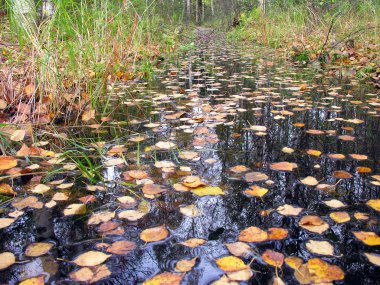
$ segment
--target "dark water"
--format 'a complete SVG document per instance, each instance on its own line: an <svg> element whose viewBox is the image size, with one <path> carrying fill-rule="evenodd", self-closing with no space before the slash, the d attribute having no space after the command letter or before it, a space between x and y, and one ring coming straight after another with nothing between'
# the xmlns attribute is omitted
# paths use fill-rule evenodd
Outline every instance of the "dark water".
<svg viewBox="0 0 380 285"><path fill-rule="evenodd" d="M127 255L110 257L106 263L112 274L98 284L138 284L161 272L173 271L177 260L199 257L195 267L184 276L183 284L209 284L224 275L214 260L230 254L223 243L236 242L240 231L253 225L265 230L272 227L282 227L290 232L285 240L249 244L258 254L271 249L289 256L299 256L305 261L315 256L337 265L345 272L345 279L338 284L379 284L380 269L368 261L363 252L380 253L380 246L368 246L353 237L351 232L360 230L380 233L379 213L365 204L368 200L380 198L380 187L371 184L371 175L379 174L380 152L379 104L370 104L379 100L378 90L339 71L327 73L316 67L292 67L279 60L272 52L248 47L243 48L202 41L195 50L190 50L174 60L163 62L152 80L127 86L121 85L115 86L111 102L106 103L114 109L109 121L97 129L78 127L63 127L57 130L78 140L97 166L107 159L106 150L116 144L127 145L126 159L129 165L122 167L105 167L102 173L107 182L107 191L89 192L85 189L85 180L77 171L50 176L50 180L65 178L69 182L75 182L69 202L59 202L55 208L29 209L10 226L0 230L0 252L12 251L21 262L1 272L0 283L14 284L24 279L44 273L46 282L54 284L77 284L67 276L78 267L69 262L83 252L94 249L95 244L102 242L111 243L117 240L129 240L137 242L138 248ZM97 227L86 225L91 212L106 210L121 212L120 205L115 198L135 192L142 201L141 186L123 186L114 182L123 180L121 174L126 169L145 168L155 183L166 187L169 191L154 199L146 199L151 205L151 212L136 222L114 219L120 222L124 233L120 235L102 236L96 231ZM199 197L188 192L182 193L173 190L172 185L184 179L175 173L163 173L153 166L156 160L170 160L178 166L190 166L192 175L198 175L207 184L221 187L227 195ZM269 186L262 182L254 183L270 190L263 198L246 196L243 191L253 184L245 182L240 174L230 173L229 168L237 165L245 165L253 171L265 172L274 183ZM275 268L267 264L259 257L250 264L255 273L250 280L241 284L270 284L276 273ZM317 214L331 226L323 235L310 232L298 226L299 219L307 214ZM62 211L69 204L78 202L77 198L91 194L96 195L97 202L88 204L89 216L63 216ZM141 230L165 224L171 236L160 242L146 244L139 237ZM338 224L328 216L333 210L321 202L333 198L348 204L342 211L350 213L351 221ZM304 245L310 239L331 241L336 256L323 257L309 252ZM36 258L25 257L23 253L27 244L49 240L56 245L49 254ZM336 191L324 191L301 184L300 179L311 175L321 183L336 184ZM284 204L296 205L305 209L298 217L282 216L274 210ZM287 161L297 163L298 168L291 172L272 171L269 166L272 162ZM297 284L293 269L284 264L277 274L288 284ZM179 206L195 204L203 214L194 218L186 217L179 212ZM145 147L170 140L178 146L173 150L146 151ZM201 155L198 161L181 160L178 156L180 150L195 150ZM205 244L195 248L188 248L178 243L194 237L208 240ZM200 126L207 127L211 140L195 139L203 136L184 131ZM136 144L127 140L136 133L147 135L138 154ZM102 155L90 149L89 144L98 141L107 142ZM352 174L353 178L340 180L332 177L335 170L344 170ZM265 126L267 135L261 136L249 129L251 125ZM311 129L332 130L333 134L314 135L304 132ZM361 221L354 218L355 211L369 214L369 219ZM366 161L353 160L348 154L361 154L369 156ZM344 160L333 160L326 155L332 153L345 154ZM310 156L306 152L309 148L323 152L320 157ZM357 173L357 166L371 167L371 173ZM21 192L28 178L14 180ZM1 205L4 215L13 209L9 202ZM345 141L337 138L341 135L355 136L355 141ZM50 147L57 151L59 140L50 138ZM38 196L40 201L49 202L53 193ZM184 111L180 117L170 120L164 116ZM284 146L296 150L292 155L281 151ZM143 126L150 122L161 124L154 129ZM364 120L362 124L349 123L350 118ZM308 86L304 92L299 87L305 82ZM305 127L295 127L293 123L303 123ZM42 132L38 139L43 140L47 138ZM263 210L273 210L264 215ZM352 127L353 131L341 128ZM137 156L141 163L137 167Z"/></svg>

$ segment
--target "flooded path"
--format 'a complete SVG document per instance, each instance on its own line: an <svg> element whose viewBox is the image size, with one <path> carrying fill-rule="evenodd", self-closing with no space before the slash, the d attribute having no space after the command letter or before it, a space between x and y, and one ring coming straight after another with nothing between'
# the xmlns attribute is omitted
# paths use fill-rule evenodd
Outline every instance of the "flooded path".
<svg viewBox="0 0 380 285"><path fill-rule="evenodd" d="M12 284L33 277L48 284L76 284L80 282L106 284L249 284L324 284L377 284L380 271L380 164L380 102L378 90L351 77L348 70L323 71L316 67L296 67L288 65L270 51L252 47L237 47L228 44L209 30L198 33L195 49L190 48L173 60L160 62L153 80L128 85L120 84L108 87L112 96L104 104L104 110L113 109L112 114L88 125L57 128L41 128L36 140L39 153L19 153L18 162L22 176L2 181L14 187L17 197L2 196L0 228L0 253L10 252L17 262L1 270L0 282ZM54 155L41 155L41 149L53 151ZM65 147L61 140L65 133Z"/></svg>

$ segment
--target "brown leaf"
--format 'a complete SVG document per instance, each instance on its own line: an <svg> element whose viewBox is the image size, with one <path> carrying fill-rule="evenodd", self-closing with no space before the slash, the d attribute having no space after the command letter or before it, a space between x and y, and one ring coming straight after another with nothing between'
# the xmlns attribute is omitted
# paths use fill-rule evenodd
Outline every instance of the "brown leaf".
<svg viewBox="0 0 380 285"><path fill-rule="evenodd" d="M264 231L257 227L251 226L253 227L249 227L240 232L239 239L239 241L246 242L262 242L268 240L268 236L267 232Z"/></svg>
<svg viewBox="0 0 380 285"><path fill-rule="evenodd" d="M160 241L168 237L169 236L169 232L166 228L165 226L158 226L152 228L146 229L141 232L140 237L143 241L148 242L153 242Z"/></svg>
<svg viewBox="0 0 380 285"><path fill-rule="evenodd" d="M117 241L112 244L111 245L111 246L107 248L107 252L114 254L120 255L124 255L127 254L132 251L136 248L136 243L131 241L121 240L122 241Z"/></svg>
<svg viewBox="0 0 380 285"><path fill-rule="evenodd" d="M267 263L275 267L280 267L283 265L284 261L284 255L281 253L270 250L266 250L262 255L263 260Z"/></svg>
<svg viewBox="0 0 380 285"><path fill-rule="evenodd" d="M163 272L146 281L141 284L144 285L180 285L184 276L184 274L179 274L167 272Z"/></svg>

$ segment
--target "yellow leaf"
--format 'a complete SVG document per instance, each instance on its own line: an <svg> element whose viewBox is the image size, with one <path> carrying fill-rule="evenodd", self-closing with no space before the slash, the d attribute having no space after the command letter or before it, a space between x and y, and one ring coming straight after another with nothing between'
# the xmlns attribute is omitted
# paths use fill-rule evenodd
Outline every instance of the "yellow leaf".
<svg viewBox="0 0 380 285"><path fill-rule="evenodd" d="M76 265L84 267L85 266L96 266L102 263L108 259L111 255L108 255L98 251L89 251L80 255L74 260L73 261Z"/></svg>
<svg viewBox="0 0 380 285"><path fill-rule="evenodd" d="M234 256L227 256L216 260L216 263L220 269L226 272L231 272L238 271L246 269L248 269L248 267L241 259Z"/></svg>
<svg viewBox="0 0 380 285"><path fill-rule="evenodd" d="M140 235L140 237L143 241L148 242L153 242L160 241L168 237L169 236L169 232L166 228L165 226L160 226L156 227L143 230Z"/></svg>
<svg viewBox="0 0 380 285"><path fill-rule="evenodd" d="M159 274L148 280L142 283L142 285L180 285L184 276L184 274L177 274L168 272L164 272L160 274Z"/></svg>
<svg viewBox="0 0 380 285"><path fill-rule="evenodd" d="M378 211L380 211L380 199L372 199L368 201L367 202L366 204L372 208Z"/></svg>
<svg viewBox="0 0 380 285"><path fill-rule="evenodd" d="M25 255L31 257L36 257L41 256L47 253L54 245L51 243L46 243L42 242L40 243L33 243L27 246L26 250L25 251Z"/></svg>
<svg viewBox="0 0 380 285"><path fill-rule="evenodd" d="M2 252L4 253L0 253L0 270L6 269L7 268L14 264L16 262L14 254L10 252Z"/></svg>
<svg viewBox="0 0 380 285"><path fill-rule="evenodd" d="M194 189L192 189L192 193L193 193L198 196L206 196L211 195L209 196L221 195L225 195L225 194L220 187L206 186L208 187L201 187Z"/></svg>

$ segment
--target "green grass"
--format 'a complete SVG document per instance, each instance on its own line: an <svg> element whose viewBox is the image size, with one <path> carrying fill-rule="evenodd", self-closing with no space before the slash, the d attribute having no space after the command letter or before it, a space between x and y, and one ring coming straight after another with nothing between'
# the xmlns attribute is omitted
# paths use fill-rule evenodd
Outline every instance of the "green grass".
<svg viewBox="0 0 380 285"><path fill-rule="evenodd" d="M34 82L36 90L30 102L49 102L49 111L53 113L64 112L63 106L75 106L79 111L89 104L93 107L97 106L101 98L106 95L106 85L113 81L128 77L148 77L153 71L152 64L160 53L171 49L175 44L178 33L172 33L162 28L163 24L161 19L155 14L155 6L150 4L146 6L145 1L127 1L125 6L122 1L100 0L54 0L56 11L51 18L36 24L23 25L9 4L9 23L3 23L4 32L0 40L20 45L20 49L15 49L12 53L12 59L6 62L11 66L16 66L25 70L26 77L20 79L24 85L28 82Z"/></svg>

